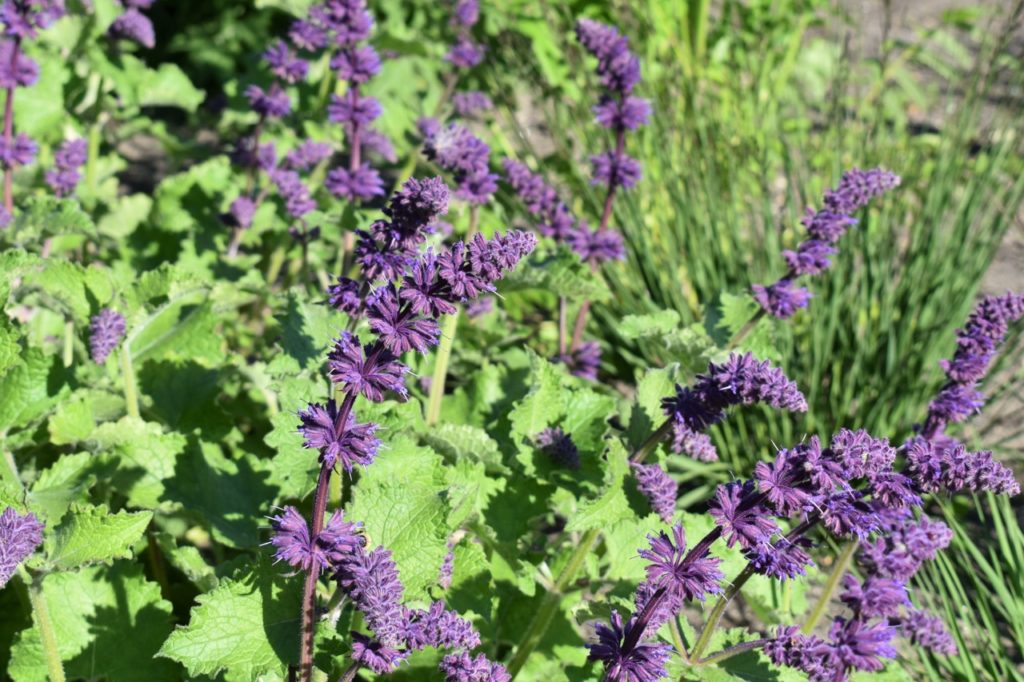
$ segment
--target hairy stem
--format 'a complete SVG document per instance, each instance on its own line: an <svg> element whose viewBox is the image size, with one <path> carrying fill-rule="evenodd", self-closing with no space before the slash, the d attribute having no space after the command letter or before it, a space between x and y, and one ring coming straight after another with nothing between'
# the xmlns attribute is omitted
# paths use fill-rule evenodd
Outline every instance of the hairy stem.
<svg viewBox="0 0 1024 682"><path fill-rule="evenodd" d="M358 662L353 662L345 671L339 679L339 682L352 682L361 666Z"/></svg>
<svg viewBox="0 0 1024 682"><path fill-rule="evenodd" d="M698 639L690 653L691 660L699 660L710 641L711 637L720 621L726 607L737 594L745 583L754 573L753 567L749 564L734 580L724 594L720 596L712 610Z"/></svg>
<svg viewBox="0 0 1024 682"><path fill-rule="evenodd" d="M64 332L62 361L65 368L69 367L73 364L74 356L74 321L70 318L65 321Z"/></svg>
<svg viewBox="0 0 1024 682"><path fill-rule="evenodd" d="M565 356L567 349L567 299L563 296L559 296L559 303L558 336L558 340L559 356Z"/></svg>
<svg viewBox="0 0 1024 682"><path fill-rule="evenodd" d="M730 340L727 346L727 350L733 350L751 333L761 319L764 317L765 313L763 309L759 309L757 313L749 320L743 326Z"/></svg>
<svg viewBox="0 0 1024 682"><path fill-rule="evenodd" d="M572 351L578 350L582 343L583 336L591 304L590 300L585 300L582 304L579 310L575 321L572 339L570 347Z"/></svg>
<svg viewBox="0 0 1024 682"><path fill-rule="evenodd" d="M634 454L630 458L631 463L640 464L650 454L655 450L659 443L663 441L671 432L672 424L671 420L666 420L663 424L656 429L638 448Z"/></svg>
<svg viewBox="0 0 1024 682"><path fill-rule="evenodd" d="M702 666L722 661L747 651L762 647L771 640L764 638L760 639L741 643L727 648L694 662L693 665Z"/></svg>
<svg viewBox="0 0 1024 682"><path fill-rule="evenodd" d="M457 330L458 320L461 310L457 310L454 314L445 317L441 328L441 337L435 359L435 363L429 392L426 416L426 423L428 427L436 424L439 420L444 393L448 367Z"/></svg>
<svg viewBox="0 0 1024 682"><path fill-rule="evenodd" d="M686 645L683 639L677 615L669 620L669 627L672 640L677 652L684 663L689 664L690 662Z"/></svg>
<svg viewBox="0 0 1024 682"><path fill-rule="evenodd" d="M136 380L129 343L126 340L122 345L121 355L120 360L126 409L128 415L136 418L141 418L138 397Z"/></svg>
<svg viewBox="0 0 1024 682"><path fill-rule="evenodd" d="M48 679L52 682L62 682L66 679L59 651L57 645L57 640L48 605L42 592L40 582L31 578L24 567L19 567L19 574L26 585L36 625L39 631L43 653L48 673Z"/></svg>
<svg viewBox="0 0 1024 682"><path fill-rule="evenodd" d="M596 547L600 537L600 532L597 528L586 532L565 566L558 576L552 589L548 591L521 639L515 648L515 652L507 667L510 679L514 679L522 669L533 651L545 635L564 595L565 589L572 583L587 557Z"/></svg>
<svg viewBox="0 0 1024 682"><path fill-rule="evenodd" d="M311 682L313 667L314 641L316 607L316 590L320 569L315 562L306 575L303 595L300 664L300 679L304 682ZM325 464L321 467L314 499L311 538L317 538L322 529L324 515L329 494L328 490L332 468Z"/></svg>
<svg viewBox="0 0 1024 682"><path fill-rule="evenodd" d="M5 148L10 149L12 145L13 133L13 104L16 86L7 87L4 115L3 137ZM13 167L5 167L4 172L4 207L9 216L13 210ZM20 37L14 37L9 67L12 74L17 72L17 61L20 55Z"/></svg>
<svg viewBox="0 0 1024 682"><path fill-rule="evenodd" d="M821 595L813 610L801 629L806 634L810 634L814 629L824 614L848 567L859 545L859 541L855 540L846 545L837 557L832 570Z"/></svg>

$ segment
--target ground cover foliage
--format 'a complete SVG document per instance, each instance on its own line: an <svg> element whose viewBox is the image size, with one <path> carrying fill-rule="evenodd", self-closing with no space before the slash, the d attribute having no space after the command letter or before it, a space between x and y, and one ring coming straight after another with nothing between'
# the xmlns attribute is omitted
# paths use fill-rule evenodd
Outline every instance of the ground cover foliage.
<svg viewBox="0 0 1024 682"><path fill-rule="evenodd" d="M1024 188L1018 98L1024 77L1014 53L1022 6L957 9L909 40L886 35L873 56L848 49L855 24L824 2L449 2L266 0L3 0L0 78L4 99L0 349L0 666L11 679L439 680L1020 679L1024 617L1024 544L1019 511L1022 293L985 293L981 281L1018 223Z"/></svg>

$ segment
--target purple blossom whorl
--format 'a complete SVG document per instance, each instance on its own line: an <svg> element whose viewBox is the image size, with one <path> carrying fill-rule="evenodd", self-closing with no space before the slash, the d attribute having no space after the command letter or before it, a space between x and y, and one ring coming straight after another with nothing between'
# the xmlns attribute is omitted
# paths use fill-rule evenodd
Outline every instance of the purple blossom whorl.
<svg viewBox="0 0 1024 682"><path fill-rule="evenodd" d="M89 343L91 358L98 364L103 364L111 352L118 346L127 331L124 317L112 309L106 308L91 318Z"/></svg>
<svg viewBox="0 0 1024 682"><path fill-rule="evenodd" d="M4 587L14 574L18 566L35 551L42 542L42 533L45 525L31 512L20 516L12 507L7 507L0 516L0 590Z"/></svg>
<svg viewBox="0 0 1024 682"><path fill-rule="evenodd" d="M636 478L638 490L646 497L652 508L665 523L670 523L674 514L678 490L678 484L657 464L643 464L631 463Z"/></svg>

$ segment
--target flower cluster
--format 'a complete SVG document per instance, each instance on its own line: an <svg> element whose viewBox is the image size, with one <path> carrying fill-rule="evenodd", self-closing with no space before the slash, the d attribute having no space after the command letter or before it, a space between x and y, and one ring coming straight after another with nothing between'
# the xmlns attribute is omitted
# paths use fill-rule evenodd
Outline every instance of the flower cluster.
<svg viewBox="0 0 1024 682"><path fill-rule="evenodd" d="M86 163L88 156L87 142L82 139L73 139L63 143L55 155L55 168L46 172L45 177L46 182L54 191L57 196L63 197L72 194L75 190L81 178L80 168Z"/></svg>
<svg viewBox="0 0 1024 682"><path fill-rule="evenodd" d="M155 46L155 35L153 23L142 11L149 8L156 0L122 0L126 10L115 18L107 30L111 38L129 40L151 49Z"/></svg>
<svg viewBox="0 0 1024 682"><path fill-rule="evenodd" d="M497 175L490 172L489 163L490 147L465 127L454 123L445 127L441 127L427 136L424 151L429 159L436 162L443 169L452 173L458 186L455 196L476 205L488 203L497 189Z"/></svg>
<svg viewBox="0 0 1024 682"><path fill-rule="evenodd" d="M716 461L719 455L704 430L725 418L725 410L731 406L763 403L775 408L798 412L807 411L807 403L795 383L787 379L781 370L773 367L766 361L757 361L751 353L733 354L722 364L711 363L705 374L698 375L692 387L676 386L676 394L662 400L663 409L671 425L673 451L680 453L684 452L702 461Z"/></svg>
<svg viewBox="0 0 1024 682"><path fill-rule="evenodd" d="M20 516L12 507L7 507L0 516L0 590L6 585L20 564L35 551L42 542L42 532L45 525L31 512Z"/></svg>
<svg viewBox="0 0 1024 682"><path fill-rule="evenodd" d="M535 247L533 235L512 231L489 240L478 234L468 243L459 242L439 254L418 251L434 221L448 209L448 189L439 178L423 180L410 179L393 197L384 212L388 219L376 221L368 232L361 232L357 253L367 288L377 283L364 299L343 280L330 296L341 304L350 298L366 315L368 326L377 338L366 345L354 334L345 332L336 340L328 356L329 378L343 396L341 403L311 404L299 414L305 447L318 451L321 467L312 528L292 509L272 519L276 557L307 573L307 580L315 581L322 571L329 571L360 612L373 637L353 633L353 661L377 673L388 673L415 651L429 646L457 651L443 660L441 670L451 679L507 680L505 669L481 657L471 658L467 652L479 644L479 636L469 623L437 601L426 611L410 609L403 604L403 588L390 552L382 546L368 552L358 526L344 520L339 511L323 526L315 511L326 507L327 480L339 464L347 472L372 464L380 445L376 424L358 422L354 408L358 397L381 403L388 392L406 398L404 379L409 370L398 358L411 349L425 354L439 338L438 317L455 312L457 304L494 290L494 283ZM311 622L303 625L310 632Z"/></svg>
<svg viewBox="0 0 1024 682"><path fill-rule="evenodd" d="M558 427L544 429L533 437L534 444L558 466L567 469L580 469L580 458L578 449L571 436Z"/></svg>
<svg viewBox="0 0 1024 682"><path fill-rule="evenodd" d="M571 248L586 262L596 268L605 261L622 259L626 255L621 235L612 229L605 228L591 229L587 223L574 217L565 203L560 199L556 190L548 184L540 174L535 174L523 163L507 158L502 161L506 179L532 215L538 219L536 229L541 235L549 237L559 243L565 243Z"/></svg>
<svg viewBox="0 0 1024 682"><path fill-rule="evenodd" d="M103 364L109 355L118 345L124 337L126 330L126 325L124 317L113 309L105 308L91 318L89 343L91 358L98 364Z"/></svg>
<svg viewBox="0 0 1024 682"><path fill-rule="evenodd" d="M17 87L31 87L39 77L39 65L24 53L24 41L36 38L40 30L44 29L66 13L63 0L2 0L0 7L0 21L3 25L3 35L0 39L0 88L6 89L6 104L4 120L3 137L0 141L0 166L4 171L4 202L0 216L0 226L8 224L13 210L12 187L12 175L14 168L32 163L38 147L31 138L23 133L13 134L13 100Z"/></svg>
<svg viewBox="0 0 1024 682"><path fill-rule="evenodd" d="M625 130L633 130L646 123L651 113L650 102L631 95L640 78L640 66L638 58L630 51L628 39L614 27L588 19L580 19L576 26L577 40L598 60L597 73L605 91L594 110L597 122L614 133L615 145L607 151L591 157L593 183L607 185L610 193L619 187L628 189L639 181L641 174L640 162L625 153Z"/></svg>
<svg viewBox="0 0 1024 682"><path fill-rule="evenodd" d="M789 268L784 276L770 286L754 285L751 290L763 311L777 318L788 318L801 308L806 307L811 297L808 289L795 286L794 280L803 275L813 275L822 272L831 265L830 256L836 252L834 246L848 228L858 223L853 214L867 205L871 200L899 184L900 178L894 174L879 168L866 171L854 168L843 175L837 187L825 193L822 209L815 211L809 207L802 222L808 232L808 237L793 251L783 251L783 257Z"/></svg>
<svg viewBox="0 0 1024 682"><path fill-rule="evenodd" d="M455 0L455 8L450 22L457 32L455 41L444 58L457 68L462 69L469 69L479 64L483 59L484 47L473 40L472 29L479 20L479 5L478 0Z"/></svg>

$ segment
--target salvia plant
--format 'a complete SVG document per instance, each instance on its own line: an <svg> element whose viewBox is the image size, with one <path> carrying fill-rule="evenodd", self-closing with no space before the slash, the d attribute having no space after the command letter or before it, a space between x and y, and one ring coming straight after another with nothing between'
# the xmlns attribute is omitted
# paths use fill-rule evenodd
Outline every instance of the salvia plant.
<svg viewBox="0 0 1024 682"><path fill-rule="evenodd" d="M591 314L616 295L609 274L627 272L631 249L616 208L643 179L637 131L659 115L643 92L638 45L620 28L586 17L564 26L594 129L584 136L594 203L563 182L556 164L538 163L505 136L501 121L515 103L509 93L490 89L499 8L458 0L419 10L363 0L257 3L278 9L215 8L229 29L215 34L246 54L201 56L236 73L210 101L169 61L165 27L173 2L2 0L0 62L6 93L0 342L0 663L11 680L442 680L452 682L798 679L841 681L874 673L911 679L934 659L971 653L962 613L931 592L922 577L956 541L949 506L964 512L1021 492L1013 470L962 427L994 400L983 395L1010 372L1002 352L1019 342L1024 294L983 295L957 333L937 391L899 431L880 434L851 423L806 425L808 387L764 338L830 305L815 281L876 209L901 200L901 177L885 168L849 169L804 216L796 245L782 252L781 278L706 306L707 324L681 330L663 315L630 315L622 334L666 340L663 367L613 365ZM773 415L799 436L746 434L750 469L734 471L720 460L722 428L747 411ZM170 169L140 188L126 161L146 134L156 140ZM44 128L14 106L47 87L60 108ZM179 117L152 112L162 106L211 120L200 142L176 140ZM839 357L829 383L845 382Z"/></svg>

